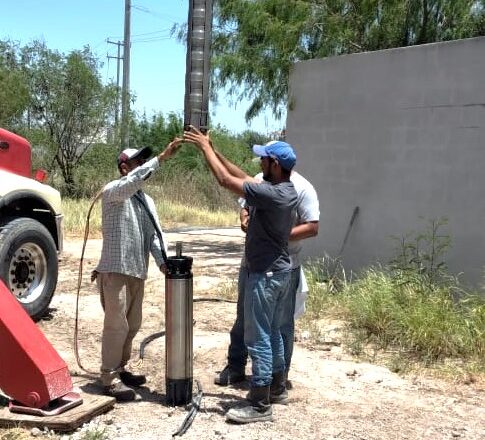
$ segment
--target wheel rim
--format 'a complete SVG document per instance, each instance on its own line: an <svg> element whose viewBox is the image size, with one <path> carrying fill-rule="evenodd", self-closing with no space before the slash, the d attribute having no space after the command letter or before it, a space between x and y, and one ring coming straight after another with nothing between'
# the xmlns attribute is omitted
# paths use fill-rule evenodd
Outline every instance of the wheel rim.
<svg viewBox="0 0 485 440"><path fill-rule="evenodd" d="M22 303L30 303L35 301L41 296L47 281L47 261L43 251L39 246L33 243L26 243L17 249L11 260L9 271L9 283L12 294Z"/></svg>

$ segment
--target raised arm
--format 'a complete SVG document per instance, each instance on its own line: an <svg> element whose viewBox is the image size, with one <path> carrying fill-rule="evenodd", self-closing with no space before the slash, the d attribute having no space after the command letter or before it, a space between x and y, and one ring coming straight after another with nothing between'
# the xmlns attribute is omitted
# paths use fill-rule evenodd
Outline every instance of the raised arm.
<svg viewBox="0 0 485 440"><path fill-rule="evenodd" d="M183 142L184 142L182 138L178 137L175 137L158 156L159 163L160 163L170 158L177 150Z"/></svg>
<svg viewBox="0 0 485 440"><path fill-rule="evenodd" d="M220 185L239 195L244 195L243 186L244 182L257 182L256 180L249 176L233 164L223 157L221 153L216 153L211 144L211 142L208 136L203 134L194 127L191 127L190 131L184 131L184 140L194 144L202 151L211 171L214 175ZM220 158L221 157L226 160L226 162L231 164L231 172Z"/></svg>
<svg viewBox="0 0 485 440"><path fill-rule="evenodd" d="M229 173L235 177L241 178L243 179L247 177L247 175L239 168L234 164L231 162L213 147L212 142L211 145L213 148L216 155L223 165L225 166Z"/></svg>

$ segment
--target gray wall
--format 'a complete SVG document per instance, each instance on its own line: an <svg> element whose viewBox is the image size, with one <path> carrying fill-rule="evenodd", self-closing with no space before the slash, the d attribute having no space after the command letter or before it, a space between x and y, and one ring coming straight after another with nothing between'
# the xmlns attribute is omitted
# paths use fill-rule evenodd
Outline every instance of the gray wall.
<svg viewBox="0 0 485 440"><path fill-rule="evenodd" d="M346 268L356 270L376 261L387 262L394 253L395 244L389 237L393 235L401 236L412 231L424 231L426 220L447 216L449 222L442 232L451 235L452 245L446 259L451 272L464 272L463 279L474 284L482 282L485 263L485 37L472 39L307 61L295 64L290 77L290 93L287 123L287 140L294 145L298 155L297 169L313 183L318 192L321 206L320 232L316 239L306 241L305 250L307 256L338 255L354 208L359 205L360 210L344 250L343 259Z"/></svg>

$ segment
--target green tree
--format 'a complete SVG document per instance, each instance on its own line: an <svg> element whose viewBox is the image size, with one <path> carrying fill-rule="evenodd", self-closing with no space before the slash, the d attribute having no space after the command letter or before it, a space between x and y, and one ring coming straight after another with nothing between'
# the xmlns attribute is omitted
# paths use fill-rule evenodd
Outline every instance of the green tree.
<svg viewBox="0 0 485 440"><path fill-rule="evenodd" d="M35 124L34 128L43 127L48 144L52 151L53 159L59 168L66 186L66 192L70 195L76 195L75 169L78 163L89 148L106 137L109 118L113 113L115 98L115 90L113 86L103 86L98 71L98 62L88 47L65 55L49 49L40 41L21 49L21 59L25 69L28 74L31 100L30 107L30 116Z"/></svg>
<svg viewBox="0 0 485 440"><path fill-rule="evenodd" d="M29 93L27 81L16 56L16 46L9 42L0 41L0 126L7 128L14 129L17 121L21 118L29 103Z"/></svg>
<svg viewBox="0 0 485 440"><path fill-rule="evenodd" d="M270 108L278 118L287 105L288 79L293 62L336 55L375 50L485 35L485 1L467 0L218 0L215 4L215 22L212 47L213 53L213 87L217 90L226 89L235 100L249 99L251 103L246 113L246 119L250 120L265 108Z"/></svg>
<svg viewBox="0 0 485 440"><path fill-rule="evenodd" d="M181 116L171 111L166 118L162 113L157 113L151 116L150 121L144 113L140 120L134 120L131 125L133 127L131 135L132 144L138 146L149 146L156 151L161 151L174 137L183 135L183 121Z"/></svg>

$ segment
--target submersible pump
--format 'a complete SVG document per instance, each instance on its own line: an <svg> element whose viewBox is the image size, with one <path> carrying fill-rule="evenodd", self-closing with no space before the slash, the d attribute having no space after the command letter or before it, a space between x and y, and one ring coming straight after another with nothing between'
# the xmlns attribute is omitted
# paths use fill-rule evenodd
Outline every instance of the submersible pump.
<svg viewBox="0 0 485 440"><path fill-rule="evenodd" d="M177 406L189 404L192 400L193 378L193 292L192 257L182 255L182 242L176 242L176 256L168 257L166 263L167 269L165 277L165 295L166 359L166 402L168 406Z"/></svg>

